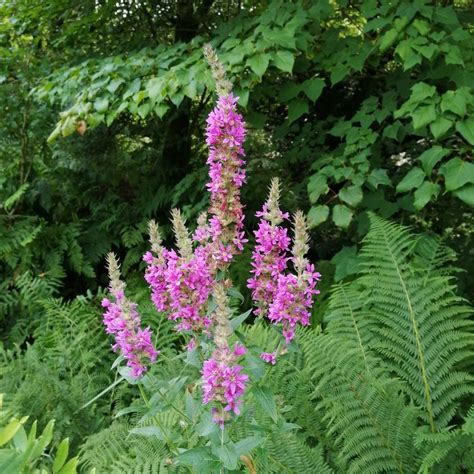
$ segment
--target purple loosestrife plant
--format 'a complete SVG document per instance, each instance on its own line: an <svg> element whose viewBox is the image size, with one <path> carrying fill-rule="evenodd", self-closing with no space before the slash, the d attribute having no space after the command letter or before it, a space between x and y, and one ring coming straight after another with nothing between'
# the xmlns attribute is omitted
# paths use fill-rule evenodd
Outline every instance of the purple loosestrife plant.
<svg viewBox="0 0 474 474"><path fill-rule="evenodd" d="M208 158L210 203L208 211L199 216L196 229L191 236L180 213L176 208L172 212L172 221L177 249L168 249L163 246L158 227L152 220L149 226L151 250L142 257L146 263L145 278L151 290L151 299L157 310L175 323L175 329L187 337L186 348L199 356L202 363L200 384L203 404L211 406L212 420L222 428L235 415L239 415L243 398L248 390L250 367L244 368L243 357L253 357L237 339L232 328L228 294L232 284L227 270L234 256L243 250L246 240L243 228L243 208L240 197L240 189L245 181L244 158L245 123L237 108L237 98L232 93L232 85L225 77L225 71L211 46L205 46L204 53L215 78L218 101L207 120L206 141L209 148ZM320 276L306 259L308 235L304 215L298 211L293 218L294 232L293 246L285 224L290 215L279 208L280 183L273 178L268 198L258 215L260 222L255 233L256 245L252 255L251 277L248 282L255 305L254 313L280 327L286 344L293 339L297 325L308 326L313 296L319 292L315 287ZM146 362L156 360L157 351L152 347L150 329L140 330L140 321L135 305L127 300L124 294L125 284L121 281L116 260L109 256L110 290L115 302L104 299L106 331L116 335L114 350L121 350L135 377L139 377L146 369ZM274 352L260 352L260 359L274 366L278 356L284 352L279 346Z"/></svg>
<svg viewBox="0 0 474 474"><path fill-rule="evenodd" d="M124 292L125 288L125 283L120 280L120 271L118 263L114 255L110 253L107 258L110 283L109 289L114 301L104 298L101 305L106 309L103 318L107 333L115 335L116 342L113 346L113 351L120 351L127 361L127 365L130 367L132 377L139 378L147 369L147 363L155 361L158 354L151 341L151 333L150 328L141 329L141 323L140 318L136 310L136 304L127 299Z"/></svg>

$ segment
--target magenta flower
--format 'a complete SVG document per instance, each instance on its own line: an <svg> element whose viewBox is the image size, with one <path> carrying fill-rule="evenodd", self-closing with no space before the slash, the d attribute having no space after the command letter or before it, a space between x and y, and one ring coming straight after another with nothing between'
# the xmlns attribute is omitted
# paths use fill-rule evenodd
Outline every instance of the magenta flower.
<svg viewBox="0 0 474 474"><path fill-rule="evenodd" d="M257 230L255 231L256 245L252 255L252 260L251 264L253 268L250 272L254 275L248 281L247 285L252 291L252 298L258 306L255 311L256 314L262 314L273 300L277 290L277 284L279 276L286 270L288 258L287 253L290 242L286 229L279 226L273 226L265 220L261 220Z"/></svg>
<svg viewBox="0 0 474 474"><path fill-rule="evenodd" d="M207 302L214 283L213 276L207 261L207 253L203 247L198 247L190 257L179 256L174 250L169 251L164 249L162 253L163 263L149 252L143 258L148 264L145 277L152 291L152 299L158 311L167 311L169 319L177 322L176 329L180 331L192 331L196 333L204 332L211 326L211 321L206 315Z"/></svg>
<svg viewBox="0 0 474 474"><path fill-rule="evenodd" d="M245 138L245 124L242 117L237 111L237 98L230 93L220 96L216 106L207 119L207 143L210 149L208 159L210 182L206 185L211 194L211 202L209 211L210 217L208 230L212 244L212 256L218 267L226 266L234 255L243 250L243 245L246 241L243 229L243 209L240 198L240 189L245 180L243 143Z"/></svg>
<svg viewBox="0 0 474 474"><path fill-rule="evenodd" d="M120 279L118 264L113 254L108 254L108 261L109 273L111 281L109 289L115 301L104 298L101 305L106 309L103 316L103 320L108 334L114 334L116 342L112 347L114 351L120 351L127 361L127 365L132 369L132 376L137 378L141 376L147 369L146 363L149 361L154 362L159 352L154 347L151 340L151 328L141 329L141 321L136 308L137 305L127 299L124 293L125 284Z"/></svg>
<svg viewBox="0 0 474 474"><path fill-rule="evenodd" d="M166 250L164 250L161 258L156 257L150 252L146 252L142 259L148 264L145 273L145 279L152 291L151 296L152 301L159 312L168 311L170 303L169 299L169 295L167 291L167 281L166 277L167 271L167 266L165 254Z"/></svg>
<svg viewBox="0 0 474 474"><path fill-rule="evenodd" d="M245 353L245 348L241 344L236 344L233 352L228 349L217 349L212 358L204 362L202 371L203 381L203 403L207 404L211 402L215 405L213 408L213 419L223 427L225 419L225 412L233 411L236 415L240 415L241 398L245 391L248 375L242 373L242 366L235 364L237 358Z"/></svg>
<svg viewBox="0 0 474 474"><path fill-rule="evenodd" d="M263 352L260 354L260 358L264 361L271 364L272 365L276 365L277 351L274 352L270 353Z"/></svg>
<svg viewBox="0 0 474 474"><path fill-rule="evenodd" d="M247 283L248 288L252 290L252 298L257 306L254 312L258 315L264 314L275 297L279 276L285 272L289 258L287 254L290 246L290 240L287 229L280 225L289 215L281 211L279 207L279 181L273 178L268 199L264 205L262 211L255 213L260 219L258 228L255 232L256 244L252 256L252 276Z"/></svg>
<svg viewBox="0 0 474 474"><path fill-rule="evenodd" d="M313 303L312 299L314 295L319 294L319 290L315 289L317 283L321 275L314 271L314 265L308 264L301 276L291 274L287 275L280 275L274 300L269 307L268 318L275 324L281 324L283 328L283 334L287 343L291 342L294 337L296 325L309 326L310 318L310 310Z"/></svg>

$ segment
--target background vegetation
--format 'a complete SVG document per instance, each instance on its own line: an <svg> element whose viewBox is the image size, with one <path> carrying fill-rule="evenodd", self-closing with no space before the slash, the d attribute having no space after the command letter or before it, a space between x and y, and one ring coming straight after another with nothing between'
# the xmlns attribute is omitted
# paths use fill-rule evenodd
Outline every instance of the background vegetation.
<svg viewBox="0 0 474 474"><path fill-rule="evenodd" d="M155 217L169 239L168 217L171 207L181 206L187 218L194 219L207 204L204 123L213 101L213 81L202 57L201 46L210 40L227 67L249 126L247 143L248 183L243 189L248 237L256 225L254 214L264 200L272 175L283 181L283 208L307 211L312 229L311 258L323 275L322 293L315 305L312 330L301 333L300 353L289 354L273 375L279 404L266 413L249 413L235 442L252 433L252 416L268 427L264 444L257 442L251 456L226 469L255 472L470 472L474 468L472 390L472 323L468 301L473 291L474 121L474 13L469 1L233 1L125 1L13 0L0 3L0 103L3 113L0 134L0 393L4 393L4 420L15 414L17 431L38 419L39 432L47 432L36 452L51 449L50 471L61 439L67 437L72 469L80 452L80 468L108 472L187 472L210 453L175 462L169 440L192 439L200 432L193 424L183 427L172 410L146 416L130 408L139 396L134 387L119 383L92 403L87 403L116 380L110 368L114 359L101 323L100 302L105 287L104 256L110 249L119 255L133 297L139 301L144 320L156 327L160 346L171 359L182 342L152 309L142 276L147 220ZM150 394L168 383L177 366L164 362L154 369ZM244 254L234 268L234 281L247 299L248 255ZM256 344L270 343L272 332L261 324L244 329ZM170 431L164 440L146 429L155 417ZM25 472L40 461L25 455L21 460ZM11 454L0 449L0 463ZM55 472L69 465L63 460Z"/></svg>

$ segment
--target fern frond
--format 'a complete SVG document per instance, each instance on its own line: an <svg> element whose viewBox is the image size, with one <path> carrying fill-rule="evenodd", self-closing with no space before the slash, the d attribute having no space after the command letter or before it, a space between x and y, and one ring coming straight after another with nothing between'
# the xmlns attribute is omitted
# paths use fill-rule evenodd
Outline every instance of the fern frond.
<svg viewBox="0 0 474 474"><path fill-rule="evenodd" d="M311 367L312 379L315 387L313 398L317 404L316 408L325 413L324 418L328 425L328 435L333 436L335 445L339 448L337 456L339 468L349 473L410 472L416 456L411 441L417 425L417 409L407 403L403 394L403 385L397 380L389 378L387 373L380 367L380 361L369 353L364 357L357 342L343 340L329 334L318 336L308 334L302 342L303 351Z"/></svg>
<svg viewBox="0 0 474 474"><path fill-rule="evenodd" d="M472 391L472 377L456 369L456 364L468 357L472 346L472 334L465 330L470 324L465 317L472 311L464 305L462 300L453 294L450 278L438 272L433 264L421 269L411 266L409 257L417 242L407 229L372 215L370 215L371 227L361 252L361 265L363 276L360 281L370 292L367 304L375 320L373 332L378 336L378 342L372 346L383 359L388 368L407 384L409 394L417 405L423 407L423 418L430 426L433 432L447 425L454 412L457 401L464 395ZM431 272L427 281L425 272Z"/></svg>

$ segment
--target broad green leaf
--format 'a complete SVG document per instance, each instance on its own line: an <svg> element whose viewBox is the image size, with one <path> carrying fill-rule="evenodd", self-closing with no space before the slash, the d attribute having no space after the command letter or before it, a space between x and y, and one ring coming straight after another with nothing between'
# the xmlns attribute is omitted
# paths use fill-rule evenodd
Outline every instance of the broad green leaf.
<svg viewBox="0 0 474 474"><path fill-rule="evenodd" d="M457 122L456 125L456 130L462 135L464 139L472 145L474 146L474 117L471 117L462 122Z"/></svg>
<svg viewBox="0 0 474 474"><path fill-rule="evenodd" d="M204 437L208 437L212 433L216 433L220 429L217 424L213 421L211 413L206 412L201 416L201 420L195 427L195 431L198 436Z"/></svg>
<svg viewBox="0 0 474 474"><path fill-rule="evenodd" d="M326 194L329 189L327 185L327 177L319 172L318 174L312 175L308 183L307 189L309 194L310 203L314 204L317 202L320 196Z"/></svg>
<svg viewBox="0 0 474 474"><path fill-rule="evenodd" d="M450 153L450 150L443 148L440 146L435 146L423 152L418 158L421 162L424 170L427 176L431 175L432 171L434 167L439 161Z"/></svg>
<svg viewBox="0 0 474 474"><path fill-rule="evenodd" d="M165 85L164 81L160 78L155 77L149 80L146 87L150 100L155 103L159 101L159 100L163 98L163 94L162 93Z"/></svg>
<svg viewBox="0 0 474 474"><path fill-rule="evenodd" d="M342 120L339 120L334 127L331 128L328 133L332 135L337 137L341 137L347 134L352 127L351 122Z"/></svg>
<svg viewBox="0 0 474 474"><path fill-rule="evenodd" d="M466 100L464 95L456 92L458 91L448 91L442 96L441 103L441 110L444 112L449 111L461 117L465 115L467 110L466 107Z"/></svg>
<svg viewBox="0 0 474 474"><path fill-rule="evenodd" d="M404 40L400 41L395 50L396 54L398 54L403 61L403 68L405 72L415 66L416 64L420 64L422 60L421 56L414 51L413 46L413 40Z"/></svg>
<svg viewBox="0 0 474 474"><path fill-rule="evenodd" d="M474 164L464 161L459 158L453 158L440 168L440 173L445 177L445 186L446 190L451 191L456 190L469 183L474 183Z"/></svg>
<svg viewBox="0 0 474 474"><path fill-rule="evenodd" d="M278 419L278 415L276 405L273 394L270 390L266 388L262 388L255 386L253 390L253 393L257 403L266 414L270 416L275 423L276 423Z"/></svg>
<svg viewBox="0 0 474 474"><path fill-rule="evenodd" d="M241 303L243 303L245 299L241 292L235 287L231 287L228 291L227 294L233 298L237 298Z"/></svg>
<svg viewBox="0 0 474 474"><path fill-rule="evenodd" d="M273 62L276 67L281 70L285 72L292 73L295 58L292 52L283 50L277 51L273 57Z"/></svg>
<svg viewBox="0 0 474 474"><path fill-rule="evenodd" d="M138 115L143 119L148 115L151 109L151 105L150 102L146 102L144 103L138 107Z"/></svg>
<svg viewBox="0 0 474 474"><path fill-rule="evenodd" d="M126 99L132 96L140 90L141 83L141 79L140 78L136 78L130 85L127 89L123 96L123 99Z"/></svg>
<svg viewBox="0 0 474 474"><path fill-rule="evenodd" d="M247 64L257 76L262 77L268 67L270 58L269 54L257 54L247 59Z"/></svg>
<svg viewBox="0 0 474 474"><path fill-rule="evenodd" d="M431 86L423 82L420 82L416 84L411 88L410 102L417 103L433 97L436 93L436 86Z"/></svg>
<svg viewBox="0 0 474 474"><path fill-rule="evenodd" d="M236 91L236 94L238 98L239 96L238 104L243 107L245 108L247 106L249 98L249 90L247 89L243 90L240 90Z"/></svg>
<svg viewBox="0 0 474 474"><path fill-rule="evenodd" d="M389 30L381 37L379 48L381 53L385 52L388 49L393 45L397 38L399 33L400 32L393 28Z"/></svg>
<svg viewBox="0 0 474 474"><path fill-rule="evenodd" d="M423 56L430 60L432 59L435 54L435 53L439 51L439 49L437 46L433 44L428 44L430 45L415 46L416 50L420 52Z"/></svg>
<svg viewBox="0 0 474 474"><path fill-rule="evenodd" d="M430 26L427 22L423 20L416 19L413 21L413 25L418 31L422 36L426 36L430 31Z"/></svg>
<svg viewBox="0 0 474 474"><path fill-rule="evenodd" d="M454 195L469 205L473 207L474 207L474 184L468 184L457 190L453 192Z"/></svg>
<svg viewBox="0 0 474 474"><path fill-rule="evenodd" d="M195 399L194 398L189 391L190 390L186 390L185 395L185 412L188 417L195 422L196 419L202 405L201 402Z"/></svg>
<svg viewBox="0 0 474 474"><path fill-rule="evenodd" d="M309 109L308 104L305 100L299 99L293 99L288 106L288 119L290 124L299 118L304 114L308 113Z"/></svg>
<svg viewBox="0 0 474 474"><path fill-rule="evenodd" d="M120 78L116 78L118 79L112 79L110 83L107 86L107 90L112 94L114 94L118 88L123 82L124 84L124 80Z"/></svg>
<svg viewBox="0 0 474 474"><path fill-rule="evenodd" d="M394 22L395 29L399 32L403 31L407 25L408 25L409 21L408 17L404 16L400 18L396 18Z"/></svg>
<svg viewBox="0 0 474 474"><path fill-rule="evenodd" d="M0 430L0 446L2 446L9 442L16 434L17 432L26 421L27 417L20 420L16 419L11 420L5 427Z"/></svg>
<svg viewBox="0 0 474 474"><path fill-rule="evenodd" d="M362 200L363 196L362 188L360 186L356 186L352 185L347 187L342 188L339 192L339 197L340 199L355 208Z"/></svg>
<svg viewBox="0 0 474 474"><path fill-rule="evenodd" d="M179 106L184 98L184 94L180 89L180 91L170 96L170 99L173 104L177 107Z"/></svg>
<svg viewBox="0 0 474 474"><path fill-rule="evenodd" d="M314 79L309 79L303 82L302 89L309 99L315 102L319 97L325 85L324 80L319 78L312 78Z"/></svg>
<svg viewBox="0 0 474 474"><path fill-rule="evenodd" d="M293 82L286 82L281 88L279 94L279 100L283 102L287 102L294 98L298 95L301 90L302 86Z"/></svg>
<svg viewBox="0 0 474 474"><path fill-rule="evenodd" d="M230 320L230 324L232 328L234 331L248 318L252 311L252 309L249 310Z"/></svg>
<svg viewBox="0 0 474 474"><path fill-rule="evenodd" d="M391 187L392 183L387 173L387 170L383 169L374 169L371 173L367 179L367 182L376 189L377 189L379 185L387 185Z"/></svg>
<svg viewBox="0 0 474 474"><path fill-rule="evenodd" d="M460 49L458 47L454 45L450 45L447 53L445 56L445 60L447 65L451 64L456 65L460 65L464 66L464 62L461 53Z"/></svg>
<svg viewBox="0 0 474 474"><path fill-rule="evenodd" d="M333 210L332 215L333 220L336 225L341 228L347 228L352 220L353 215L353 211L346 206L338 204L334 206Z"/></svg>
<svg viewBox="0 0 474 474"><path fill-rule="evenodd" d="M440 116L435 121L430 124L430 130L434 137L437 139L441 137L446 134L453 124L453 121L450 120Z"/></svg>
<svg viewBox="0 0 474 474"><path fill-rule="evenodd" d="M187 450L183 452L176 457L176 460L180 463L188 466L192 466L196 472L206 472L204 469L208 468L210 462L218 460L214 457L209 448L195 448Z"/></svg>
<svg viewBox="0 0 474 474"><path fill-rule="evenodd" d="M37 443L31 454L32 459L40 456L52 440L54 425L54 420L51 420L46 426L43 431L40 437L38 438Z"/></svg>
<svg viewBox="0 0 474 474"><path fill-rule="evenodd" d="M169 107L167 104L161 103L156 106L153 109L156 114L159 118L163 118L163 117L169 109Z"/></svg>
<svg viewBox="0 0 474 474"><path fill-rule="evenodd" d="M109 100L106 98L100 98L94 101L94 107L97 113L98 112L100 114L104 113L108 110L109 106Z"/></svg>
<svg viewBox="0 0 474 474"><path fill-rule="evenodd" d="M28 443L26 432L23 426L17 431L13 439L13 446L14 444L16 450L22 452L26 450Z"/></svg>
<svg viewBox="0 0 474 474"><path fill-rule="evenodd" d="M63 440L62 440L57 449L56 454L53 465L53 472L58 472L64 465L66 461L69 451L69 439L67 438Z"/></svg>
<svg viewBox="0 0 474 474"><path fill-rule="evenodd" d="M217 446L214 450L215 453L224 466L226 468L230 470L235 470L237 467L239 459L239 456L236 451L233 443L229 443L222 446Z"/></svg>
<svg viewBox="0 0 474 474"><path fill-rule="evenodd" d="M340 63L337 63L331 70L331 77L330 75L331 84L334 85L341 81L348 74L350 70L349 67L344 64Z"/></svg>
<svg viewBox="0 0 474 474"><path fill-rule="evenodd" d="M399 183L396 188L396 192L400 193L409 191L420 186L424 180L425 174L421 168L415 167L410 170Z"/></svg>
<svg viewBox="0 0 474 474"><path fill-rule="evenodd" d="M413 126L415 130L419 129L427 125L436 120L437 116L436 117L436 112L434 104L418 107L415 111L411 113L411 115L413 122Z"/></svg>
<svg viewBox="0 0 474 474"><path fill-rule="evenodd" d="M325 205L320 205L313 207L309 210L307 218L308 222L308 225L310 229L317 227L321 223L326 221L329 215L329 207Z"/></svg>
<svg viewBox="0 0 474 474"><path fill-rule="evenodd" d="M265 442L265 438L258 436L250 436L234 444L234 447L237 454L239 456L247 454L253 449L261 445Z"/></svg>
<svg viewBox="0 0 474 474"><path fill-rule="evenodd" d="M74 457L67 462L58 473L59 474L76 474L79 461L79 457Z"/></svg>
<svg viewBox="0 0 474 474"><path fill-rule="evenodd" d="M245 355L245 362L246 370L250 373L251 379L255 382L261 379L265 373L266 367L266 363L259 357L255 356L248 351Z"/></svg>
<svg viewBox="0 0 474 474"><path fill-rule="evenodd" d="M425 181L414 193L414 205L416 209L420 210L426 206L432 199L437 197L440 191L440 186L435 183Z"/></svg>
<svg viewBox="0 0 474 474"><path fill-rule="evenodd" d="M349 247L345 247L340 251L331 259L331 263L335 264L336 267L334 279L336 283L337 282L350 275L357 274L359 270L359 260L357 256L357 246L353 246Z"/></svg>

